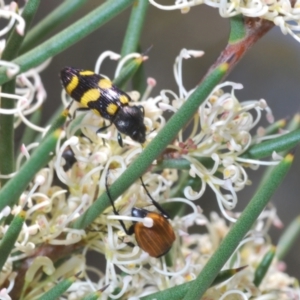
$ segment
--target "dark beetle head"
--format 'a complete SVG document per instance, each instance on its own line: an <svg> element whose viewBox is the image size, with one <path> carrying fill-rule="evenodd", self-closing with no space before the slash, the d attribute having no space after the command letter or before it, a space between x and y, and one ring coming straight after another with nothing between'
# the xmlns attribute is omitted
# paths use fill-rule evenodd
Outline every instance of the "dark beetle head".
<svg viewBox="0 0 300 300"><path fill-rule="evenodd" d="M146 135L146 127L144 124L144 113L142 109L140 107L136 106L123 106L118 112L118 113L113 122L118 130L120 132L131 137L134 141L136 141L140 143L144 143L146 139L145 137Z"/></svg>

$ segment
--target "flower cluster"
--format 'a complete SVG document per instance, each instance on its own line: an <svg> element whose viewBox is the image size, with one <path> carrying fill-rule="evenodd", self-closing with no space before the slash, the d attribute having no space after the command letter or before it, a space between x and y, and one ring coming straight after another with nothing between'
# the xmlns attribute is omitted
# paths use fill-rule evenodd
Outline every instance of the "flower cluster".
<svg viewBox="0 0 300 300"><path fill-rule="evenodd" d="M247 175L246 168L256 169L259 165L268 165L277 164L279 161L263 161L246 159L241 156L250 146L272 136L261 136L253 138L250 132L259 122L262 115L262 110L266 112L267 119L271 124L274 120L270 109L267 105L265 100L251 100L243 102L239 102L235 95L235 90L243 88L241 84L230 82L224 82L216 87L211 94L199 108L198 113L191 122L192 127L188 133L180 132L177 141L168 147L174 151L168 156L174 159L178 158L182 158L186 159L189 175L194 178L198 177L202 181L198 191L195 191L189 186L185 188L184 193L187 199L193 201L201 197L208 185L214 192L223 215L232 222L236 221L226 213L226 210L232 210L237 204L237 197L236 192L241 190L250 182ZM194 51L183 49L176 60L174 67L174 75L179 88L179 96L168 90L163 90L154 101L161 101L159 106L165 110L170 110L176 112L194 90L186 91L183 85L182 78L182 60L188 58L201 56L203 52ZM208 158L212 160L213 166L207 167L205 161ZM221 191L222 188L230 193L224 195ZM231 92L224 92L224 88L231 88ZM172 97L172 102L168 97Z"/></svg>
<svg viewBox="0 0 300 300"><path fill-rule="evenodd" d="M13 271L13 263L18 262L26 267L25 284L22 291L25 300L36 297L52 287L55 281L62 277L69 277L75 273L81 273L65 294L70 299L80 299L89 293L103 289L102 299L134 299L190 281L197 276L229 230L224 219L214 213L209 220L193 201L200 198L208 185L215 193L223 215L231 221L236 221L236 215L226 211L234 208L237 202L236 192L242 189L249 181L245 167L254 168L263 162L242 159L241 155L251 145L260 141L263 137L252 138L250 132L260 119L262 110L266 110L268 120L272 122L272 114L264 100L239 102L233 92L242 86L228 81L216 87L191 121L192 127L180 133L177 140L166 150L161 159L171 161L181 160L187 165L185 175L174 168L144 174L143 179L147 190L137 181L115 203L117 216L111 206L85 230L74 229L71 224L106 190L106 186L114 182L143 150L141 145L124 136L124 148L119 147L116 129L112 126L97 134L97 130L106 122L91 111L83 114L76 112L77 102L71 105L71 116L62 132L57 145L55 158L37 174L29 189L23 193L17 206L3 211L1 217L17 213L22 209L26 209L26 222L13 251L0 275L1 284L9 282L9 286L1 291L4 299L10 299L10 293L16 282L17 273ZM250 266L229 280L208 290L206 296L215 299L222 299L229 295L239 294L246 299L264 294L276 295L279 300L299 293L294 280L280 271L276 262L272 266L272 271L259 288L254 286L253 279L255 268L264 254L270 247L266 233L271 222L275 223L279 220L271 208L257 220L257 227L250 232L224 269L239 267L245 265ZM128 229L135 222L146 223L145 219L131 216L132 207L138 207L155 210L147 191L157 202L171 203L173 207L189 207L189 213L175 216L170 222L176 236L170 255L173 261L172 265L167 264L165 256L160 259L152 257L139 247L134 237L125 235L120 219ZM147 143L151 141L166 122L164 111L176 112L193 91L186 91L182 81L182 58L198 57L204 53L183 49L174 64L174 75L179 88L179 94L164 89L154 98L149 96L156 80L148 79L148 87L138 104L144 106L147 131ZM185 198L176 196L176 184L180 176L199 177L201 184L197 192L186 186L184 192ZM106 265L104 274L97 268L86 263L86 253L93 251L100 256L105 256ZM95 70L100 73L101 63L106 56L115 59L119 56L111 52L107 52L99 57ZM200 226L207 229L205 234L188 234L190 226ZM74 251L81 254L71 256L58 267L53 266L57 260ZM46 275L51 275L52 284L41 277L40 267ZM63 91L63 104L70 107L70 100ZM212 166L206 166L203 158L212 160ZM53 183L56 176L60 182L59 186ZM232 92L223 92L225 87L230 87ZM221 189L228 190L229 194L222 195ZM134 101L140 96L131 92ZM7 227L1 227L2 236L6 231ZM159 168L159 160L153 167ZM122 271L125 276L118 274L118 270ZM282 287L279 292L275 285ZM255 118L251 111L257 112ZM34 147L28 144L26 149Z"/></svg>
<svg viewBox="0 0 300 300"><path fill-rule="evenodd" d="M283 34L289 34L299 42L300 41L300 37L298 33L300 29L300 25L299 2L297 1L282 0L274 1L218 1L204 0L175 0L174 5L164 5L159 3L155 0L149 0L150 3L160 9L167 10L171 10L180 9L183 13L187 13L191 7L198 5L203 4L219 9L220 15L225 18L232 17L241 14L245 16L254 18L258 17L273 22L277 26L279 26Z"/></svg>

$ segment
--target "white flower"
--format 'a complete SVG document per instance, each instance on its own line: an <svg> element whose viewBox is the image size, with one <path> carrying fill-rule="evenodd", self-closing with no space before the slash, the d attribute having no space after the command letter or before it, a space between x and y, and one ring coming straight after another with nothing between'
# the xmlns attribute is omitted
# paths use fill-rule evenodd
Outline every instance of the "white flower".
<svg viewBox="0 0 300 300"><path fill-rule="evenodd" d="M211 94L199 108L193 119L190 121L192 128L188 131L188 135L183 131L179 133L178 140L168 147L173 151L167 156L175 160L179 158L185 158L189 163L189 175L193 178L199 178L202 183L198 185L200 190L195 191L189 186L185 188L184 193L186 198L193 201L200 198L208 185L213 190L215 194L222 213L229 221L236 222L226 211L234 209L238 201L236 193L241 190L250 183L246 168L256 168L260 165L273 165L278 163L278 161L264 161L245 159L240 157L250 146L259 142L264 139L275 137L276 136L265 136L260 139L253 139L251 132L259 122L262 115L262 110L266 112L267 120L273 121L272 113L265 100L251 100L240 103L234 91L242 88L241 84L230 82L224 82L215 87ZM182 72L182 61L192 56L196 57L202 55L203 53L189 50L183 49L177 58L174 65L174 76L179 88L179 95L177 96L174 92L167 90L163 90L157 100L161 100L160 107L166 110L170 110L176 112L192 93L194 89L188 91L184 88ZM212 160L213 164L208 168L205 164L205 160L209 158ZM231 88L231 92L225 92L224 89ZM228 191L225 195L222 190ZM219 175L223 173L223 178Z"/></svg>
<svg viewBox="0 0 300 300"><path fill-rule="evenodd" d="M275 25L279 26L283 34L289 34L299 42L300 42L300 37L299 33L300 28L300 24L299 1L297 1L293 4L288 0L252 0L248 1L230 0L222 1L224 0L175 0L173 5L164 5L155 0L149 0L150 3L160 9L165 10L171 10L180 9L183 13L187 13L191 7L198 5L203 4L219 9L219 12L222 17L227 18L241 14L247 17L253 17L251 18L259 17L259 18L274 22Z"/></svg>

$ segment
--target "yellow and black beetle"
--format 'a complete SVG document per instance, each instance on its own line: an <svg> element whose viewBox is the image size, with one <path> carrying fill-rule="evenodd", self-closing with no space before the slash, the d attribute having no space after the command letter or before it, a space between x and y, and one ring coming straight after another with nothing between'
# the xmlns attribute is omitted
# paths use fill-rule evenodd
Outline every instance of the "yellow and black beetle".
<svg viewBox="0 0 300 300"><path fill-rule="evenodd" d="M130 136L135 141L141 143L145 142L146 127L144 124L144 111L143 106L129 105L131 98L124 92L115 86L111 81L92 71L80 69L76 69L71 67L66 67L60 72L61 81L68 95L81 104L84 109L89 109L112 123L107 126L101 128L96 132L99 132L114 124L119 132L118 139L120 146L122 146L122 139L120 133Z"/></svg>
<svg viewBox="0 0 300 300"><path fill-rule="evenodd" d="M168 220L169 216L165 210L153 199L148 191L141 178L140 178L143 186L147 194L151 200L153 205L160 211L160 213L154 212L139 208L133 207L130 214L134 217L143 218L147 217L152 219L153 223L152 227L147 227L141 222L135 222L127 229L123 221L119 220L120 224L127 235L135 234L135 238L139 247L146 252L152 257L160 257L164 255L171 249L172 245L175 240L175 234L173 229L171 225ZM110 194L106 177L106 191L112 206L115 214L119 216L119 214L115 207L114 203Z"/></svg>

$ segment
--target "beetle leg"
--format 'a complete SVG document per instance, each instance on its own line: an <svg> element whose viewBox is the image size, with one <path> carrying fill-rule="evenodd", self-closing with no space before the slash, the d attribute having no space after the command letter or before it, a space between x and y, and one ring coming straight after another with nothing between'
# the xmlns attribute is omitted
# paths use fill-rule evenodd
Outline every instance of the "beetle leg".
<svg viewBox="0 0 300 300"><path fill-rule="evenodd" d="M76 112L79 111L84 111L82 112L87 111L89 111L91 109L84 107L80 107L76 109L75 110L73 114L72 119L75 119L76 117Z"/></svg>
<svg viewBox="0 0 300 300"><path fill-rule="evenodd" d="M121 146L119 147L123 147L123 140L121 135L119 131L117 136L118 144ZM100 128L96 131L96 135L97 134L103 131L108 128L112 125L112 123L106 126L104 126Z"/></svg>
<svg viewBox="0 0 300 300"><path fill-rule="evenodd" d="M126 233L127 235L131 235L134 234L134 228L135 224L133 223L128 229Z"/></svg>
<svg viewBox="0 0 300 300"><path fill-rule="evenodd" d="M121 135L120 132L118 132L117 139L120 146L121 147L123 147L123 140Z"/></svg>
<svg viewBox="0 0 300 300"><path fill-rule="evenodd" d="M97 134L105 130L111 126L112 124L111 122L110 124L102 127L97 130L96 133Z"/></svg>

